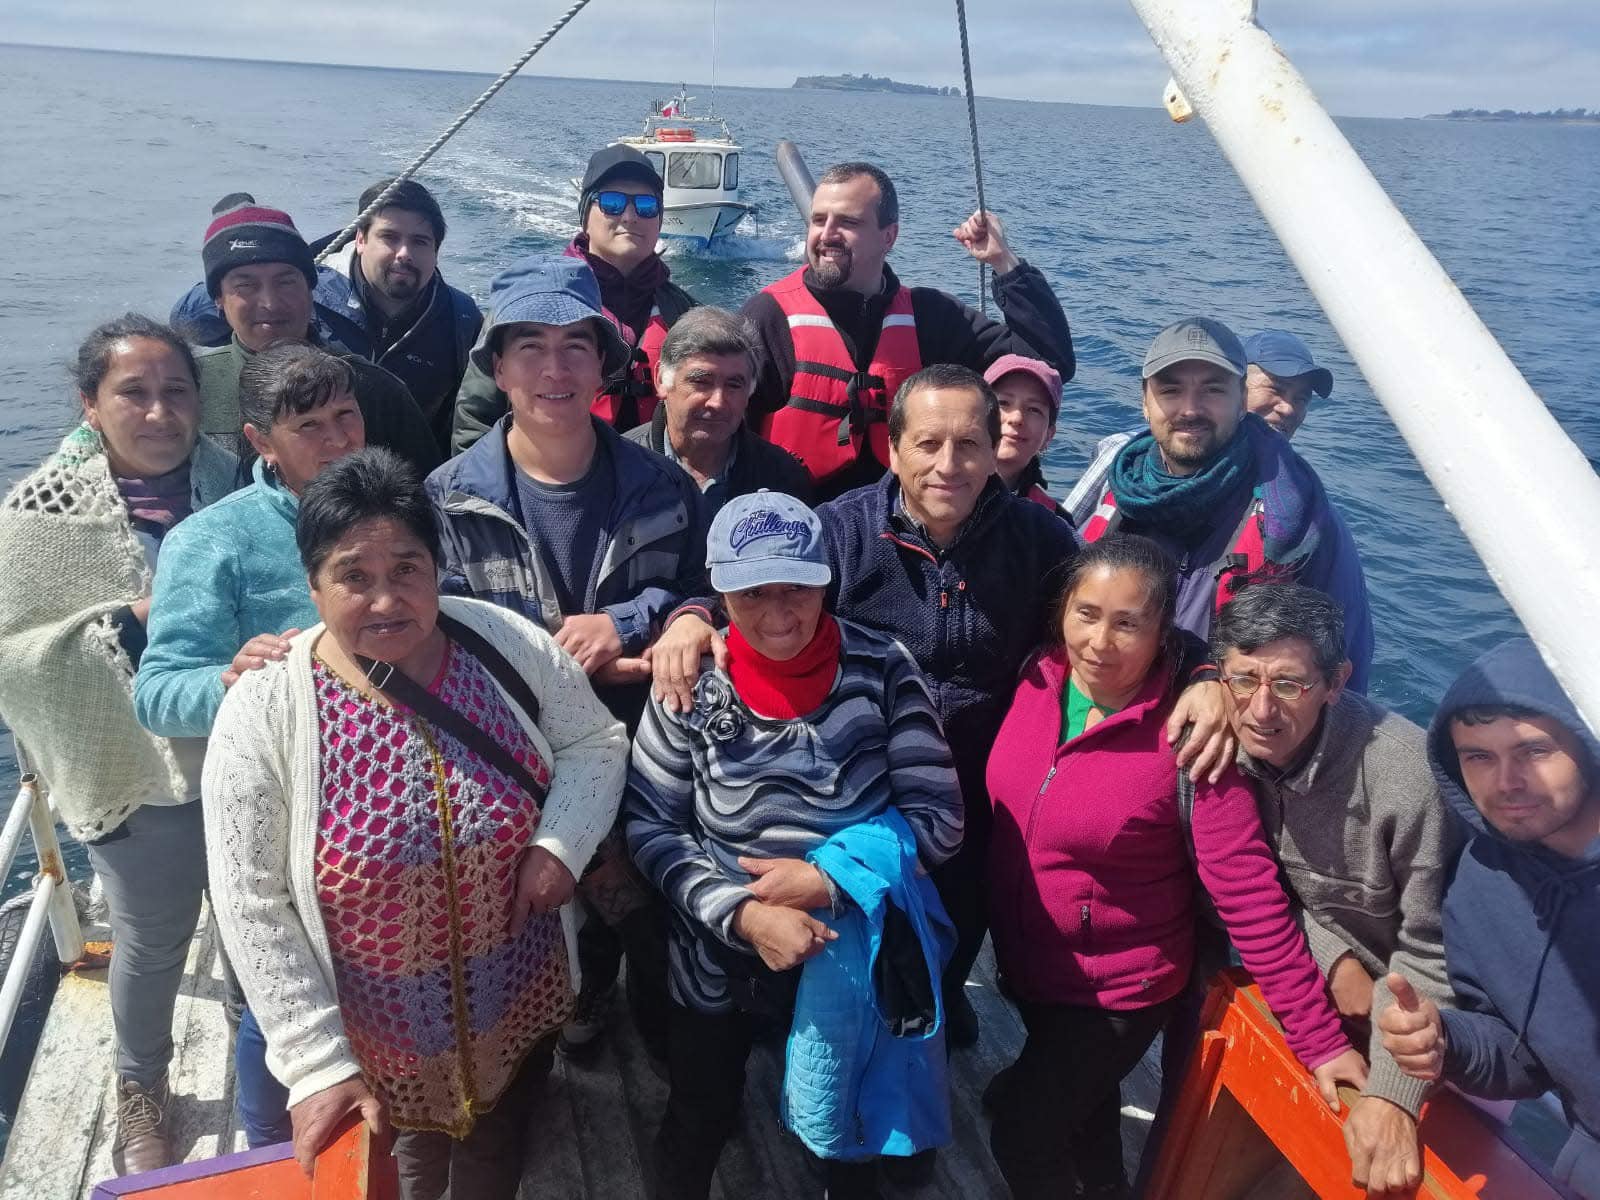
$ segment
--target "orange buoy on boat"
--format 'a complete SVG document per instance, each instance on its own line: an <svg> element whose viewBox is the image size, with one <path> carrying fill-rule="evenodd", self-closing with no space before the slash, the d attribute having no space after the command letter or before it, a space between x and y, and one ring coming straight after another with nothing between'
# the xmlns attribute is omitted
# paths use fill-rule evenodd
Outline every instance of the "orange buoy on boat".
<svg viewBox="0 0 1600 1200"><path fill-rule="evenodd" d="M692 142L696 140L696 134L692 128L679 127L659 128L655 135L657 140L663 142Z"/></svg>

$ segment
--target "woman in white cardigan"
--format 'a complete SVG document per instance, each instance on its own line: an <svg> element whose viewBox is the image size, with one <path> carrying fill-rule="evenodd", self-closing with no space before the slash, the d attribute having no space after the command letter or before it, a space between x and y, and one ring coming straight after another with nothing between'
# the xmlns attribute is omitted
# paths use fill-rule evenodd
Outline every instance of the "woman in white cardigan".
<svg viewBox="0 0 1600 1200"><path fill-rule="evenodd" d="M329 466L302 495L296 538L322 623L295 637L286 658L247 675L227 693L213 730L203 778L211 888L225 945L267 1041L269 1067L288 1089L296 1155L306 1169L342 1119L357 1110L377 1129L392 1121L405 1200L513 1197L520 1179L529 1107L550 1067L554 1036L572 1009L577 981L570 902L576 880L615 818L628 751L623 729L596 699L582 668L537 625L484 602L438 598L438 527L415 472L387 451L369 449Z"/></svg>
<svg viewBox="0 0 1600 1200"><path fill-rule="evenodd" d="M167 327L132 313L94 329L79 349L75 373L82 419L51 455L5 496L0 515L0 712L64 824L85 847L104 887L114 939L108 986L115 1034L118 1107L112 1158L118 1174L151 1170L171 1163L168 1080L173 1009L206 883L199 792L204 739L157 737L140 728L131 693L150 615L152 574L167 532L191 513L229 493L237 466L232 456L198 435L199 401L194 360L186 345Z"/></svg>

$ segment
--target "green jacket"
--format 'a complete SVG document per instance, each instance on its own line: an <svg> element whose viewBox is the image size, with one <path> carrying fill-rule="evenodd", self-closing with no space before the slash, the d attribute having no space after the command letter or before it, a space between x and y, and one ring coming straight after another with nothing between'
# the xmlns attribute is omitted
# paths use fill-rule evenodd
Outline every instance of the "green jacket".
<svg viewBox="0 0 1600 1200"><path fill-rule="evenodd" d="M366 426L366 445L386 447L412 463L424 476L443 461L440 450L425 418L403 382L386 370L338 346L325 347L351 366L354 377L354 393ZM234 337L225 346L194 349L201 397L201 432L211 436L229 450L242 451L242 421L239 403L239 376L246 362L255 354ZM246 474L240 482L249 482Z"/></svg>

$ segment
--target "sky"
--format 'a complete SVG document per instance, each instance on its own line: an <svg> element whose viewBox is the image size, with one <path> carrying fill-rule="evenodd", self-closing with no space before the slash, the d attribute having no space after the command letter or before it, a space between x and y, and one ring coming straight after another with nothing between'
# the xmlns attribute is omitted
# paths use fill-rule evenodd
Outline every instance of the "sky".
<svg viewBox="0 0 1600 1200"><path fill-rule="evenodd" d="M1334 114L1357 116L1410 116L1465 107L1526 110L1582 106L1600 110L1600 1L1579 0L1261 0L1257 15ZM961 83L953 4L936 0L803 0L796 8L766 0L593 0L528 68L534 74L704 83L712 81L710 45L714 5L717 46L715 81L728 86L787 87L799 74L870 73L933 86ZM288 0L220 8L214 0L5 0L0 7L0 41L281 60L500 72L563 12L567 0L474 0L469 4L422 0ZM1017 99L1158 106L1167 71L1127 0L970 0L968 14L977 94Z"/></svg>

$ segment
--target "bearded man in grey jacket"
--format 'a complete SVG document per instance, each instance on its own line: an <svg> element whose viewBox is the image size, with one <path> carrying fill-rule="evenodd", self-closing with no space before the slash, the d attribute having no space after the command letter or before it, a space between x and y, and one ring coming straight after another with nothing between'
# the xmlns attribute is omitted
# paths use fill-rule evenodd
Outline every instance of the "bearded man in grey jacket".
<svg viewBox="0 0 1600 1200"><path fill-rule="evenodd" d="M1415 1125L1428 1085L1401 1072L1372 1023L1393 1001L1384 977L1394 971L1442 1008L1451 1006L1441 931L1441 894L1461 840L1438 797L1423 729L1344 686L1352 670L1343 646L1344 614L1326 594L1298 584L1265 584L1245 589L1223 608L1212 631L1211 650L1233 702L1232 722L1239 741L1238 765L1252 782L1266 835L1272 843L1313 955L1322 968L1339 1012L1369 1044L1370 1076L1344 1127L1355 1183L1379 1194L1415 1186L1422 1177Z"/></svg>

